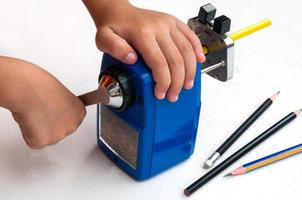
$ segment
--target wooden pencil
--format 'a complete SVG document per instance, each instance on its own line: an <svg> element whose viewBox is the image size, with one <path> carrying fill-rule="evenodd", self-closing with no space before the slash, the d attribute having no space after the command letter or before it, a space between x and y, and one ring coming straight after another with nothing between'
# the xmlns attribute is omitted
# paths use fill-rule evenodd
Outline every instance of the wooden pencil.
<svg viewBox="0 0 302 200"><path fill-rule="evenodd" d="M236 169L226 175L225 176L225 177L230 176L236 176L245 174L252 171L271 164L289 157L293 156L302 152L302 144L300 144L295 146L294 146L278 152L272 154L256 160L243 165Z"/></svg>

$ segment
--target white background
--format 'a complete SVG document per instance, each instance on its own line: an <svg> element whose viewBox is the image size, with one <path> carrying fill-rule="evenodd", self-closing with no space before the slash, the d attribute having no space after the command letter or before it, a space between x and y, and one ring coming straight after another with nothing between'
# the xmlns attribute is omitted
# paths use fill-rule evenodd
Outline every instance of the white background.
<svg viewBox="0 0 302 200"><path fill-rule="evenodd" d="M218 15L224 14L232 18L232 30L236 30L269 16L273 21L272 27L236 43L235 74L234 79L226 83L222 83L204 75L203 80L202 106L199 130L195 152L190 159L174 168L148 181L139 183L131 179L110 162L96 146L96 116L94 107L90 107L86 118L77 132L58 144L38 151L30 150L25 144L17 127L8 111L0 108L0 199L9 200L21 200L102 199L118 200L123 199L186 199L182 190L206 172L201 167L202 163L243 121L263 101L278 90L282 91L279 99L244 135L227 153L226 157L288 113L302 107L302 61L301 57L302 47L301 10L302 2L298 0L284 1L279 0L253 1L226 0L222 1L216 0L211 2L218 10ZM22 58L38 64L53 74L77 95L96 88L100 61L102 54L95 48L94 39L95 30L93 22L81 1L71 0L0 0L0 54ZM231 179L225 179L219 176L194 194L191 199L244 199L248 200L261 199L287 199L296 200L301 199L302 167L301 154L289 159L247 175ZM257 158L302 142L302 119L300 118L265 142L226 171ZM168 12L175 15L184 21L198 14L199 7L208 2L196 0L151 0L136 0L132 2L138 6Z"/></svg>

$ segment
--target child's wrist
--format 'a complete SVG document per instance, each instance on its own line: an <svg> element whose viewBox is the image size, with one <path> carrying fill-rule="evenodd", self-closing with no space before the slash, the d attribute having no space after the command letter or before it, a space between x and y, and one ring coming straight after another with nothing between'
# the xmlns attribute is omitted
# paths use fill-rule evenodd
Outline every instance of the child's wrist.
<svg viewBox="0 0 302 200"><path fill-rule="evenodd" d="M15 93L12 92L12 86L14 83L12 82L13 78L12 70L11 68L9 69L8 67L9 63L7 62L7 58L1 57L0 58L0 106L5 108L10 109L11 105L16 98L12 95L17 95L17 92Z"/></svg>
<svg viewBox="0 0 302 200"><path fill-rule="evenodd" d="M83 2L87 8L90 14L94 21L97 28L101 26L102 24L102 18L107 14L111 12L109 11L119 6L132 6L129 2L128 0L113 0L115 1L109 0L83 0Z"/></svg>
<svg viewBox="0 0 302 200"><path fill-rule="evenodd" d="M25 80L27 75L24 71L22 66L20 66L20 61L12 58L2 57L0 55L0 84L1 82L0 89L0 106L10 110L14 112L19 110L19 108L23 106L22 103L23 99L25 99L25 95L23 94L27 91L26 90L30 89L28 85L28 81Z"/></svg>

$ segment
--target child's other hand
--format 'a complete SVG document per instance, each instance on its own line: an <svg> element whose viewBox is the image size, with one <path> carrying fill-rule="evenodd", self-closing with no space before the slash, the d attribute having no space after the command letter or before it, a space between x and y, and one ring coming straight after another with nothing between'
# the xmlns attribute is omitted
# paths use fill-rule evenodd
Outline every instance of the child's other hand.
<svg viewBox="0 0 302 200"><path fill-rule="evenodd" d="M56 79L46 71L30 63L15 59L4 57L0 57L0 90L1 94L0 99L0 105L10 110L15 120L19 125L24 138L29 147L36 149L41 148L47 145L55 144L62 139L76 130L85 116L86 112L85 108L82 102L67 89Z"/></svg>
<svg viewBox="0 0 302 200"><path fill-rule="evenodd" d="M137 59L137 54L133 48L137 49L144 59L149 67L152 71L153 77L156 83L155 88L155 96L160 99L167 97L170 101L174 102L178 100L178 95L183 87L190 90L193 86L196 69L196 61L204 63L205 59L200 41L196 35L185 24L174 17L168 14L137 8L131 5L126 0L118 0L110 1L105 4L106 0L86 0L85 3L95 21L97 28L96 42L99 49L128 64L134 64Z"/></svg>

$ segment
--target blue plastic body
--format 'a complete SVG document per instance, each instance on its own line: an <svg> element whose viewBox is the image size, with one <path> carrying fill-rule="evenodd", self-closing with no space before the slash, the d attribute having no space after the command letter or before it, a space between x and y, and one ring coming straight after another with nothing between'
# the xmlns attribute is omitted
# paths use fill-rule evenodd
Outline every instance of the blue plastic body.
<svg viewBox="0 0 302 200"><path fill-rule="evenodd" d="M145 180L169 168L174 166L187 159L191 156L194 150L199 118L201 103L201 65L197 64L196 76L194 86L191 90L182 90L176 103L172 103L167 100L157 100L154 95L154 82L150 71L142 59L139 59L136 64L130 66L119 62L110 56L105 54L103 57L101 71L107 67L118 63L121 67L125 68L134 80L135 93L139 100L135 102L132 106L120 112L110 111L138 133L137 164L135 169L128 164L124 160L119 157L99 139L101 129L100 120L97 120L97 133L98 143L100 147L109 158L113 161L124 171L136 180ZM98 106L98 119L100 116L100 106Z"/></svg>

